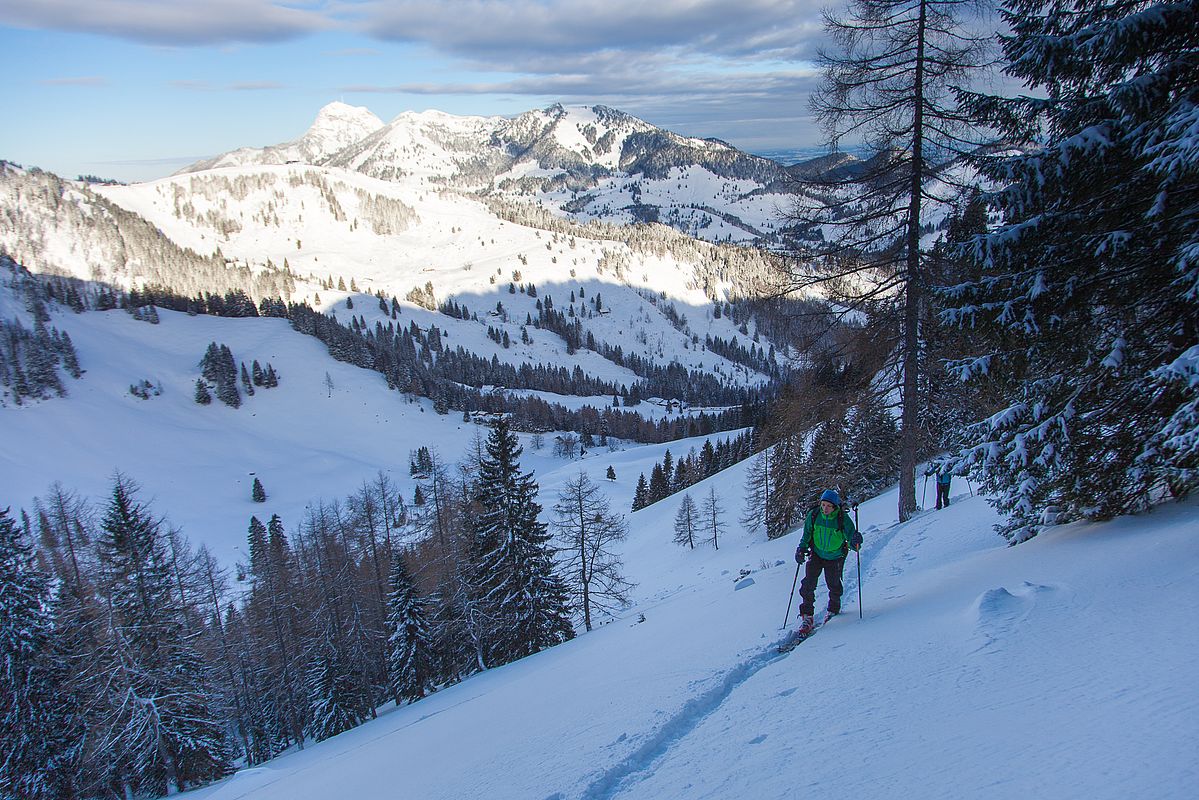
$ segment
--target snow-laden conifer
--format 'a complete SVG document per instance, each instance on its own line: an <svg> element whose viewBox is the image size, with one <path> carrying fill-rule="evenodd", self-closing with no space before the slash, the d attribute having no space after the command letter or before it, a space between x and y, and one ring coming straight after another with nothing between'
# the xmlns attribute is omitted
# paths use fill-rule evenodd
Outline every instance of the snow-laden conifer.
<svg viewBox="0 0 1199 800"><path fill-rule="evenodd" d="M986 164L1000 189L993 199L1003 213L1003 224L971 245L983 277L950 291L949 320L987 331L990 341L955 364L961 376L987 375L1005 389L1007 405L969 430L961 464L975 467L1009 519L1001 530L1016 541L1037 534L1046 508L1054 507L1058 521L1081 517L1100 519L1146 507L1165 495L1184 496L1199 484L1199 218L1195 187L1199 185L1199 8L1192 2L1128 2L1124 0L1011 0L1004 11L1013 32L1003 39L1009 74L1039 91L1038 98L975 98L974 108L1014 139L1037 142L1031 149Z"/></svg>
<svg viewBox="0 0 1199 800"><path fill-rule="evenodd" d="M397 704L419 700L432 690L435 680L437 663L434 634L431 623L434 610L432 603L420 594L401 554L397 553L393 555L389 584L387 628L390 633L387 645L390 688Z"/></svg>
<svg viewBox="0 0 1199 800"><path fill-rule="evenodd" d="M481 464L478 501L480 512L474 528L479 558L476 585L482 589L482 612L490 621L491 629L486 650L489 665L504 663L523 657L573 637L573 629L569 619L565 589L555 570L549 535L545 525L537 519L541 509L536 500L538 487L531 474L521 471L519 459L522 450L505 417L499 417L493 425L486 444L487 456Z"/></svg>
<svg viewBox="0 0 1199 800"><path fill-rule="evenodd" d="M135 487L129 479L118 474L101 526L103 532L98 543L103 593L111 610L111 636L100 668L105 674L108 714L103 725L104 743L121 767L120 780L134 792L162 794L191 787L221 777L231 770L231 754L224 725L215 715L220 703L214 677L190 640L183 609L172 585L170 561L162 525L134 496Z"/></svg>
<svg viewBox="0 0 1199 800"><path fill-rule="evenodd" d="M64 691L65 665L54 646L48 575L38 569L32 547L6 510L0 510L0 754L0 795L41 800L58 798L73 785L68 768L80 745L65 738L71 727L67 721L73 712Z"/></svg>

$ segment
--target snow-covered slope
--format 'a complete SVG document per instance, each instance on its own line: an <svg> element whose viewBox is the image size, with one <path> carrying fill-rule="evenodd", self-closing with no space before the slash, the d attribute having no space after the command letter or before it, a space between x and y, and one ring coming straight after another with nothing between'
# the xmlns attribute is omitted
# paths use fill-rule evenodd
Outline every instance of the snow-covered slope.
<svg viewBox="0 0 1199 800"><path fill-rule="evenodd" d="M191 794L199 800L322 800L330 796L590 800L602 798L855 798L1190 797L1197 767L1192 745L1199 733L1199 696L1190 677L1199 634L1191 621L1199 609L1199 540L1194 536L1197 507L1193 501L1113 523L1055 528L1019 548L1008 548L991 530L992 510L961 485L948 509L894 524L895 492L863 504L860 521L866 537L859 585L852 560L846 571L846 612L788 656L775 651L793 577L795 534L770 543L735 526L716 549L683 550L669 541L679 495L631 515L632 534L624 551L629 576L639 583L633 607L617 619L569 643L471 678L410 706L386 709L378 720ZM744 465L709 479L736 517ZM631 481L604 482L599 459L581 465L621 506L631 494ZM631 451L615 457L617 475L634 476L652 454ZM539 474L544 495L576 473L580 464Z"/></svg>
<svg viewBox="0 0 1199 800"><path fill-rule="evenodd" d="M69 396L0 410L0 472L4 505L29 508L33 496L45 497L53 481L101 503L110 490L113 472L119 470L142 485L146 499L197 544L206 544L225 565L238 560L250 514L264 519L277 512L289 526L299 523L306 502L343 497L382 470L412 494L407 468L409 449L431 445L456 460L474 434L474 426L434 414L427 400L409 403L387 388L381 375L331 360L319 340L293 332L285 319L226 319L162 311L158 326L137 321L122 311L57 316L51 324L70 333L86 373L80 380L66 380ZM227 344L238 362L272 364L281 378L277 389L259 389L236 410L217 402L203 407L193 401L200 360L211 341ZM129 393L129 386L143 379L162 388L162 394L142 401ZM256 475L269 493L266 504L252 503L249 490ZM327 372L335 388L329 393L324 380Z"/></svg>
<svg viewBox="0 0 1199 800"><path fill-rule="evenodd" d="M477 353L517 365L561 358L566 343L554 333L532 331L532 347L503 348L486 339L488 326L507 332L512 342L523 342L522 329L549 295L559 311L581 321L585 336L664 366L673 361L741 385L760 383L765 376L703 348L708 334L768 356L769 341L756 340L752 321L742 333L729 317L717 318L710 297L738 293L765 269L762 254L708 246L663 228L626 230L623 240L600 238L609 230L520 223L520 208L502 214L475 198L407 182L388 182L343 169L297 165L269 165L209 170L143 184L97 188L80 187L44 173L30 174L12 167L0 167L0 205L11 203L15 225L0 231L0 247L34 272L65 274L128 288L145 284L164 285L189 295L242 287L253 297L280 296L330 309L357 292L404 298L431 285L434 304L452 300L479 314L480 322L463 321L436 314L420 322L467 333L463 343ZM584 371L631 385L635 377L587 350L577 361ZM354 313L371 318L378 308L377 298L359 296ZM528 284L536 284L540 298L523 293ZM329 285L354 287L354 291L329 290Z"/></svg>
<svg viewBox="0 0 1199 800"><path fill-rule="evenodd" d="M346 496L382 470L411 498L415 485L408 473L408 454L422 445L437 449L451 464L461 457L479 429L462 421L462 414L437 415L430 401L389 390L382 374L335 361L317 339L295 332L286 319L222 318L159 310L159 325L138 321L123 311L72 313L51 303L49 324L71 336L84 374L78 381L63 377L68 396L16 405L0 398L0 505L31 509L34 496L45 497L55 481L102 504L117 469L142 484L147 497L194 541L208 545L225 564L236 560L235 548L244 545L248 516L278 514L290 525L298 522L308 501ZM487 337L487 326L505 326L501 319L485 316L487 323L457 319L401 302L398 325L440 326L444 343L511 362L578 365L587 375L630 385L637 376L589 351L581 351L567 361L560 338L537 330L531 343L502 348ZM259 390L236 410L217 402L202 407L193 400L200 361L211 341L228 345L237 363L272 365L281 378L278 388ZM0 283L0 319L18 318L28 330L33 323L19 298ZM370 324L390 320L370 296L357 295L358 307L340 314L358 314ZM543 399L577 408L588 404L599 410L611 404L611 397L570 398L541 392ZM539 452L530 447L530 434L522 434L534 468L560 464L548 448ZM266 505L250 502L250 486L257 475L270 495ZM534 301L520 293L503 298L521 318ZM643 417L656 420L670 413L649 401L636 408ZM128 389L145 380L162 392L139 400ZM601 314L596 322L618 324Z"/></svg>

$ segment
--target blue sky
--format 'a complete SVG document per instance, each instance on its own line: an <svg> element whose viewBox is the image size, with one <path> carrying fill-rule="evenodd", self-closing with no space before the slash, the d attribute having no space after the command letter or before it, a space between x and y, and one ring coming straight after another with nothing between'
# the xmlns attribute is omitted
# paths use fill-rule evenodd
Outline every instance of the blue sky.
<svg viewBox="0 0 1199 800"><path fill-rule="evenodd" d="M682 134L720 137L750 152L816 146L821 135L809 118L806 98L817 78L810 64L823 34L817 0L311 0L0 0L0 61L6 122L0 130L0 158L74 177L83 173L134 181L163 176L192 161L239 147L275 144L301 136L324 104L336 100L368 108L386 122L405 110L437 109L457 114L509 115L559 102L610 105Z"/></svg>

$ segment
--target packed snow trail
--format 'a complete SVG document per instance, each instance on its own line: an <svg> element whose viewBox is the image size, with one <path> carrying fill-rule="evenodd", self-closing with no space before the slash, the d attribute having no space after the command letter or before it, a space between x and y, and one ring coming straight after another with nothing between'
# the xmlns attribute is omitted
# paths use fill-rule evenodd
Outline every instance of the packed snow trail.
<svg viewBox="0 0 1199 800"><path fill-rule="evenodd" d="M624 760L600 774L580 796L580 800L608 800L620 794L643 773L650 771L655 763L669 752L676 742L686 736L717 708L743 683L763 668L787 655L777 651L781 638L764 651L738 664L728 671L718 685L691 700L673 717L664 724Z"/></svg>
<svg viewBox="0 0 1199 800"><path fill-rule="evenodd" d="M732 696L737 689L761 670L780 660L788 657L819 631L821 625L795 647L780 652L779 648L789 639L792 620L788 620L784 635L759 652L731 667L717 685L691 699L675 714L652 733L622 761L599 774L580 795L580 800L610 800L627 790L645 775L677 745ZM842 616L849 616L855 608L858 585L856 562L850 560L862 555L864 566L868 565L872 554L879 552L890 543L901 526L893 525L881 529L875 524L863 531L864 543L858 555L847 558ZM827 590L822 580L817 590L817 604L821 604L821 597ZM799 542L798 529L784 537L789 541Z"/></svg>

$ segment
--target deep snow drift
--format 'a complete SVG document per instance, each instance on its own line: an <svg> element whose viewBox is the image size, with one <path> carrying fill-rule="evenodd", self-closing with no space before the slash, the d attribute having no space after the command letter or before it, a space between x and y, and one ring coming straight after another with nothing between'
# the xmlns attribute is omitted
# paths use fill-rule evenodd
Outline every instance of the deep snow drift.
<svg viewBox="0 0 1199 800"><path fill-rule="evenodd" d="M189 795L206 800L324 800L328 798L453 798L595 800L602 798L839 798L1190 797L1198 777L1199 693L1193 680L1199 606L1199 504L1190 501L1106 524L1062 526L1013 549L991 531L995 513L961 481L950 508L894 524L894 491L861 505L863 620L858 618L856 567L852 557L846 569L846 612L787 656L775 651L793 575L796 533L771 543L736 526L745 464L714 477L731 525L717 552L709 544L691 552L670 542L679 494L630 516L632 534L624 551L629 576L639 584L633 606L619 618L564 645L480 675L409 706L386 709L380 719ZM540 476L544 500L580 468L574 464ZM607 483L597 462L582 467L623 506L629 487ZM635 474L642 453L630 451L614 464L619 474ZM706 483L691 488L694 497L707 493Z"/></svg>

